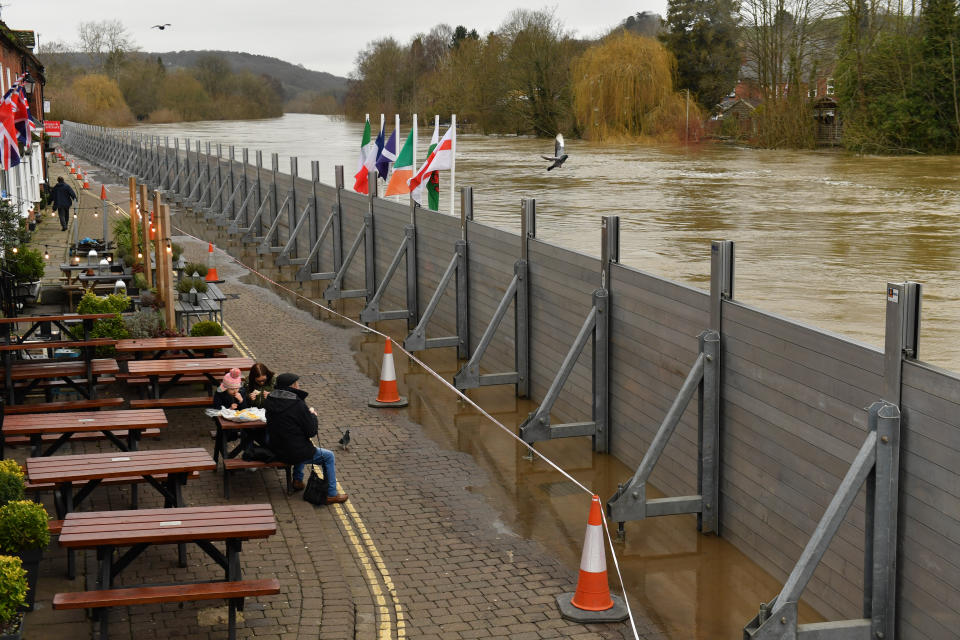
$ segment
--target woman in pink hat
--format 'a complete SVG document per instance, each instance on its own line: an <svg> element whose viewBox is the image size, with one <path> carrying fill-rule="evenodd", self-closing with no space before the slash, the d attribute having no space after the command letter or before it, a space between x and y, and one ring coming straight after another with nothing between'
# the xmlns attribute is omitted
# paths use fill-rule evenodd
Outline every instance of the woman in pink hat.
<svg viewBox="0 0 960 640"><path fill-rule="evenodd" d="M239 368L233 368L223 377L222 382L214 393L212 406L216 409L225 408L240 410L248 407L247 395L242 386L242 377Z"/></svg>

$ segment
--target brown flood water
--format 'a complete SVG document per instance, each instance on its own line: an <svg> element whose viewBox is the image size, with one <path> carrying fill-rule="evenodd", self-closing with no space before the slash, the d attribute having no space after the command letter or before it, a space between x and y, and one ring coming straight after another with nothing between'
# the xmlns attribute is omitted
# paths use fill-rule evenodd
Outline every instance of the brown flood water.
<svg viewBox="0 0 960 640"><path fill-rule="evenodd" d="M760 602L769 601L782 585L721 537L698 534L695 516L679 515L626 523L626 542L615 546L631 607L657 624L669 638L679 640L709 640L741 638L743 625L756 614ZM481 492L500 513L502 530L540 542L574 570L579 567L590 497L540 459L524 459L525 448L401 353L394 350L398 380L410 402L408 416L423 426L428 436L449 448L468 453L489 473L490 483L474 490ZM590 438L582 437L537 443L537 449L606 501L634 472L611 456L592 453ZM466 395L515 433L519 424L536 405L516 397L512 385L469 390ZM372 380L378 380L383 356L382 340L375 334L358 334L353 341L357 363ZM454 349L434 349L416 355L448 381L459 369ZM822 617L801 602L802 622L822 621ZM608 551L608 572L613 592L621 592ZM378 331L406 325L382 323ZM654 488L649 497L661 497Z"/></svg>

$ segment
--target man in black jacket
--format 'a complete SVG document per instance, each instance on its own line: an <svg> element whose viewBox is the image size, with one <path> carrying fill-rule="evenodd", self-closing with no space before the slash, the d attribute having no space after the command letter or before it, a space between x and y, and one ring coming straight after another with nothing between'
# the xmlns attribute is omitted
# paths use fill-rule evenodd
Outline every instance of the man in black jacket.
<svg viewBox="0 0 960 640"><path fill-rule="evenodd" d="M69 210L73 201L77 199L77 195L69 185L65 183L62 176L57 178L57 184L52 188L50 193L53 206L58 212L62 231L66 231L69 219Z"/></svg>
<svg viewBox="0 0 960 640"><path fill-rule="evenodd" d="M327 504L346 502L348 494L338 494L337 489L334 455L332 451L315 446L310 439L318 433L318 420L314 408L306 406L305 399L308 394L300 389L297 374L284 373L277 376L275 389L269 394L264 402L266 413L268 447L276 454L278 459L288 464L293 464L293 488L301 491L304 487L304 468L307 463L320 464L328 484Z"/></svg>

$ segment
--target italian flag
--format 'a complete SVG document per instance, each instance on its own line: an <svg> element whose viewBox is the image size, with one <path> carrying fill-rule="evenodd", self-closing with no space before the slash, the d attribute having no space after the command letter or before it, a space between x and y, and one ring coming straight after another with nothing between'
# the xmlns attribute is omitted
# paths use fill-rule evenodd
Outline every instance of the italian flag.
<svg viewBox="0 0 960 640"><path fill-rule="evenodd" d="M432 180L432 174L441 170L451 170L453 163L453 142L454 128L450 127L438 144L431 144L432 151L419 171L409 180L408 184L416 202L422 205L423 194L428 182Z"/></svg>
<svg viewBox="0 0 960 640"><path fill-rule="evenodd" d="M355 177L354 191L363 194L368 194L368 175L370 171L374 169L377 156L377 149L376 142L371 139L371 130L369 118L368 118L365 125L362 141L358 168Z"/></svg>
<svg viewBox="0 0 960 640"><path fill-rule="evenodd" d="M394 163L393 173L386 188L386 196L410 193L410 189L407 184L408 180L413 176L413 131L411 130L399 154Z"/></svg>

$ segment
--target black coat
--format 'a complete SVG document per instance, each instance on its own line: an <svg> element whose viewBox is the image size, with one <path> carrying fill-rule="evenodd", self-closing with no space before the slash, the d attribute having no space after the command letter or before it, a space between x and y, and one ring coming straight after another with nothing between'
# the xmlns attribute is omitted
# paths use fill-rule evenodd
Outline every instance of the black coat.
<svg viewBox="0 0 960 640"><path fill-rule="evenodd" d="M266 411L267 433L269 447L276 455L279 460L289 464L301 463L314 458L315 446L310 439L318 433L318 420L316 415L312 414L304 400L308 394L302 390L290 388L283 388L272 391L265 400L264 405Z"/></svg>
<svg viewBox="0 0 960 640"><path fill-rule="evenodd" d="M57 182L50 192L51 198L54 208L59 209L69 209L73 200L77 200L77 195L71 187L65 183Z"/></svg>
<svg viewBox="0 0 960 640"><path fill-rule="evenodd" d="M249 406L246 389L242 387L239 390L244 402L237 402L236 398L226 390L220 392L219 389L214 392L212 405L214 409L219 409L225 407L230 409L232 404L237 403L238 405L237 410L242 410Z"/></svg>

